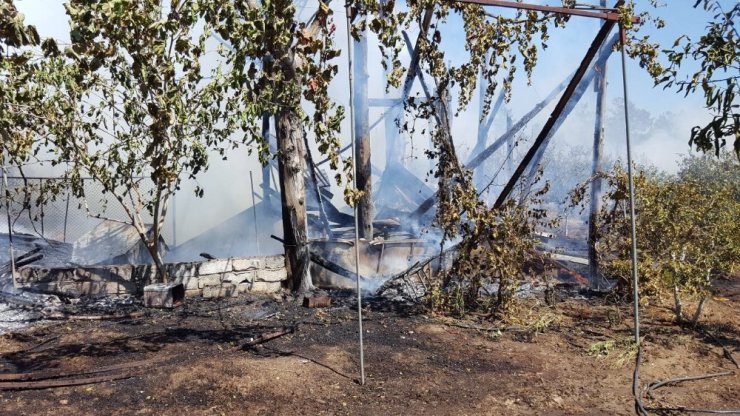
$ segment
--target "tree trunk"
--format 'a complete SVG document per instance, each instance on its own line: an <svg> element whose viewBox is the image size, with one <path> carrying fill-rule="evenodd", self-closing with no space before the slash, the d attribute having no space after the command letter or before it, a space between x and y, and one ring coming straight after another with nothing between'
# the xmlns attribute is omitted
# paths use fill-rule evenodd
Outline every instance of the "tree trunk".
<svg viewBox="0 0 740 416"><path fill-rule="evenodd" d="M692 325L697 325L700 318L702 314L705 303L708 298L707 296L702 296L698 305L692 318Z"/></svg>
<svg viewBox="0 0 740 416"><path fill-rule="evenodd" d="M673 287L674 303L674 313L676 316L677 322L684 322L683 309L683 304L681 299L679 289L675 283Z"/></svg>
<svg viewBox="0 0 740 416"><path fill-rule="evenodd" d="M163 283L168 283L168 278L160 250L160 237L167 211L169 199L169 185L163 200L163 189L159 184L156 195L155 213L151 230L147 231L147 247L157 269L157 273Z"/></svg>
<svg viewBox="0 0 740 416"><path fill-rule="evenodd" d="M355 125L355 152L354 159L357 164L356 177L356 186L363 194L359 201L357 210L359 233L360 238L370 240L374 237L372 223L373 219L372 182L371 153L369 135L368 79L367 66L367 38L364 32L359 41L354 41L354 57L355 61L353 67L354 74L355 92L353 101Z"/></svg>
<svg viewBox="0 0 740 416"><path fill-rule="evenodd" d="M309 248L307 238L307 228L305 199L306 197L304 176L305 172L305 154L302 124L297 114L291 108L283 108L278 113L275 120L278 146L278 159L285 252L288 275L288 284L292 290L299 292L309 291L313 289L309 268Z"/></svg>

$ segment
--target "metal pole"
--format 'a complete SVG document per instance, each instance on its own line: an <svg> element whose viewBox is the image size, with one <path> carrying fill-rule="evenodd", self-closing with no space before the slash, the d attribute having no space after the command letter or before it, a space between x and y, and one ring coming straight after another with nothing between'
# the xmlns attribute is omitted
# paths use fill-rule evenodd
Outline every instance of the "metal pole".
<svg viewBox="0 0 740 416"><path fill-rule="evenodd" d="M623 27L619 26L622 37L622 46L621 50L623 83L625 123L626 140L628 171L628 183L630 198L629 203L631 227L631 268L633 285L634 319L634 332L635 342L639 348L640 342L639 300L637 261L636 225L635 214L635 198L632 163L631 153L630 130L628 106L628 94L626 64L625 39L626 33Z"/></svg>
<svg viewBox="0 0 740 416"><path fill-rule="evenodd" d="M172 240L173 249L178 246L177 245L177 240L176 235L177 229L176 220L177 216L176 203L176 193L175 191L172 195L172 236L173 242Z"/></svg>
<svg viewBox="0 0 740 416"><path fill-rule="evenodd" d="M17 289L16 272L15 265L14 250L13 239L12 226L10 214L10 193L7 180L7 172L5 166L3 166L2 169L3 182L5 194L6 204L7 223L8 229L9 247L9 251L11 267L11 276L13 283L14 289Z"/></svg>
<svg viewBox="0 0 740 416"><path fill-rule="evenodd" d="M40 207L39 207L41 215L41 237L44 238L44 208L45 200L44 203L40 204ZM39 178L39 194L41 195L43 191L43 180Z"/></svg>
<svg viewBox="0 0 740 416"><path fill-rule="evenodd" d="M364 356L363 334L362 321L362 302L361 287L359 267L359 228L357 202L355 201L353 208L355 231L355 238L354 242L355 252L355 267L356 279L357 301L358 324L359 334L360 376L360 384L365 385ZM350 3L345 4L347 24L347 42L349 85L349 94L350 124L351 132L350 136L352 145L352 155L355 155L355 136L354 107L353 102L354 98L353 85L352 48L352 38L351 31L352 25L351 21L352 17ZM357 165L357 161L353 159L353 186L356 190Z"/></svg>
<svg viewBox="0 0 740 416"><path fill-rule="evenodd" d="M66 199L65 214L64 220L63 237L63 241L66 242L66 239L68 222L69 202L70 202L71 194L69 191Z"/></svg>
<svg viewBox="0 0 740 416"><path fill-rule="evenodd" d="M259 241L258 223L256 202L255 197L255 193L253 179L253 173L250 169L249 175L250 173L250 183L252 195L252 207L254 218L255 238L255 242L257 247L257 251L258 255L261 255L261 251Z"/></svg>

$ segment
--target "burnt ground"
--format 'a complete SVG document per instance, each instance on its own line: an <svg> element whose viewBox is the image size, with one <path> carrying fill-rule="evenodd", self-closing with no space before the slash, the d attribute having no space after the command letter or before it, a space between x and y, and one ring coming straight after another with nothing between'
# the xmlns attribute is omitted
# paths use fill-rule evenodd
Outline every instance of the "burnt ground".
<svg viewBox="0 0 740 416"><path fill-rule="evenodd" d="M145 316L115 321L62 320L37 325L0 336L0 373L43 371L80 371L151 358L162 359L156 365L138 369L134 377L94 384L34 390L0 391L0 415L111 415L372 414L633 414L631 383L635 352L630 346L631 328L630 305L615 306L597 298L569 298L552 309L530 299L521 309L522 321L500 332L461 327L495 325L483 319L462 321L426 313L421 308L370 299L365 308L366 386L358 385L358 355L355 305L349 294L333 293L333 308L308 310L294 300L257 297L212 301L189 299L184 306L171 311L147 310ZM737 317L740 294L736 279L708 306L702 331L676 326L665 306L650 305L643 308L644 359L640 372L643 384L656 379L737 369L724 355L723 344L731 353L740 349L740 323ZM731 409L740 408L740 375L725 376L660 389L646 404ZM240 344L297 325L295 332L242 350Z"/></svg>

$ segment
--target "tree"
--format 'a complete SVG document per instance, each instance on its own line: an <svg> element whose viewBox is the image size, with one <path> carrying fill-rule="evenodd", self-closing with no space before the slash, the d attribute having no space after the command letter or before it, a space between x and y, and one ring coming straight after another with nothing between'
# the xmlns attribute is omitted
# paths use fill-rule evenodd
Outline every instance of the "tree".
<svg viewBox="0 0 740 416"><path fill-rule="evenodd" d="M670 49L662 49L662 58L666 60L666 65L661 62L660 46L649 42L646 37L630 45L630 54L639 58L642 66L646 68L655 81L656 86L662 85L664 89L674 89L685 96L696 93L699 88L705 99L705 106L713 118L707 124L693 127L690 133L689 145L704 152L713 150L718 157L728 138L734 141L734 151L740 160L740 104L737 99L740 91L740 37L736 25L740 17L740 4L736 3L727 10L719 0L696 0L693 7L713 13L713 20L707 23L706 32L696 41L685 35L678 37ZM684 74L687 65L691 67L697 64L699 68ZM655 19L659 28L663 26L661 19Z"/></svg>
<svg viewBox="0 0 740 416"><path fill-rule="evenodd" d="M259 132L255 128L256 113L231 85L231 74L224 74L222 62L212 68L203 68L208 41L214 27L203 19L202 1L139 0L125 3L112 0L89 1L73 0L65 6L70 20L71 45L61 53L52 40L44 42L47 59L35 67L36 78L24 82L25 88L36 88L42 91L27 104L31 109L23 114L32 118L31 152L11 151L19 164L49 148L52 153L47 161L64 168L64 182L78 198L86 198L83 177L90 176L121 206L154 260L161 280L168 281L160 250L161 233L167 212L168 202L185 177L193 178L208 167L208 153L213 150L224 156L228 147L236 147ZM239 129L248 133L238 138L231 135ZM146 214L153 218L153 224L147 224ZM104 212L92 213L103 218ZM195 191L202 196L202 188Z"/></svg>
<svg viewBox="0 0 740 416"><path fill-rule="evenodd" d="M704 305L711 293L713 280L719 277L733 274L740 265L740 226L735 219L740 207L737 166L730 178L717 176L712 183L700 181L695 175L697 165L704 165L698 170L704 175L722 170L722 162L716 159L690 157L683 160L684 168L678 176L657 176L641 171L636 178L637 243L639 254L638 271L642 281L641 290L643 295L659 297L672 295L677 322L695 322L699 320ZM626 173L617 165L606 177L610 188L604 197L604 205L598 219L599 232L601 236L600 265L604 265L604 275L620 279L626 289L631 283L629 253L631 246L629 235L629 220L626 207L628 195ZM686 297L698 299L698 303L690 319L685 314L684 301Z"/></svg>
<svg viewBox="0 0 740 416"><path fill-rule="evenodd" d="M216 32L233 47L226 59L235 72L231 86L242 91L241 98L261 113L274 114L277 131L278 152L285 251L290 284L294 290L303 291L313 288L309 271L309 255L306 229L304 128L312 133L321 153L327 155L332 169L339 170L341 165L347 183L351 183L352 162L350 158L343 163L339 155L340 145L338 134L345 110L328 96L328 87L339 68L332 61L339 56L340 51L334 47L333 38L336 28L332 19L332 11L326 3L319 1L319 9L307 23L299 22L292 0L278 0L258 3L249 1L223 2L211 2L204 7L207 20L214 23ZM357 201L358 193L347 187L345 193L346 200L350 203ZM335 175L338 184L343 183L342 172Z"/></svg>
<svg viewBox="0 0 740 416"><path fill-rule="evenodd" d="M30 49L40 44L40 38L34 26L25 26L23 15L18 12L11 0L1 0L0 5L0 135L2 139L2 148L0 154L0 164L4 166L8 163L13 162L15 157L22 158L27 155L33 142L32 125L33 121L23 116L25 111L18 111L25 108L38 99L38 92L29 81L33 75L34 65L32 61L35 57Z"/></svg>

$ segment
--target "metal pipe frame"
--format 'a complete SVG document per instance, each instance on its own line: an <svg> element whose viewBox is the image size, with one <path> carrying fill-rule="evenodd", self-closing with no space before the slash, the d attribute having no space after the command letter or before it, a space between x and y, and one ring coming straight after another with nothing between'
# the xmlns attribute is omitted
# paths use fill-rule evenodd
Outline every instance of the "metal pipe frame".
<svg viewBox="0 0 740 416"><path fill-rule="evenodd" d="M577 16L601 19L606 21L619 22L620 18L620 14L612 10L594 11L572 8L532 4L501 0L455 0L455 2L460 3L476 4L486 6L493 6L497 7L536 11L546 13L556 13ZM630 16L631 23L639 23L640 19L636 16ZM619 1L615 7L615 9L623 4L623 1Z"/></svg>

